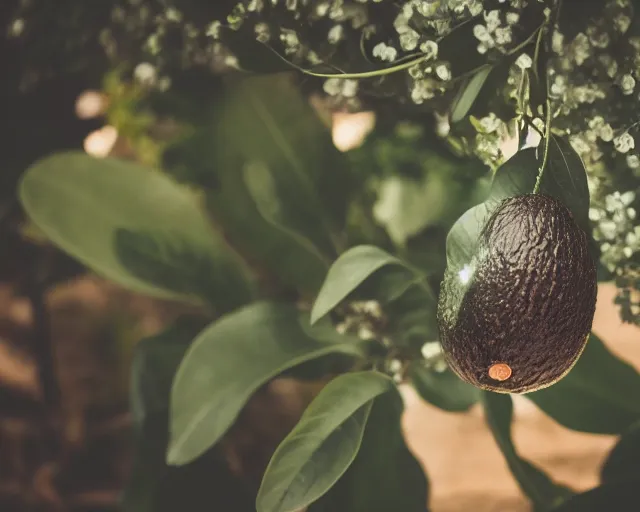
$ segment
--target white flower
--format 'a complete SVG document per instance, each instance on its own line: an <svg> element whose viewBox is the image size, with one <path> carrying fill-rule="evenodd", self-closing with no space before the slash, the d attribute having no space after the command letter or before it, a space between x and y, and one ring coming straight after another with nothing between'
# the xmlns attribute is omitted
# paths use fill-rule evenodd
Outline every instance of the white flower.
<svg viewBox="0 0 640 512"><path fill-rule="evenodd" d="M523 70L531 68L533 63L532 59L528 54L524 53L519 56L515 62L516 66Z"/></svg>
<svg viewBox="0 0 640 512"><path fill-rule="evenodd" d="M508 27L500 27L495 30L495 40L497 44L502 45L506 45L512 41L512 37L511 28L507 26Z"/></svg>
<svg viewBox="0 0 640 512"><path fill-rule="evenodd" d="M413 50L418 46L419 38L419 34L412 29L409 29L400 35L400 44L403 49L407 51Z"/></svg>
<svg viewBox="0 0 640 512"><path fill-rule="evenodd" d="M496 9L485 13L484 14L485 23L487 24L487 28L490 33L495 31L499 27L500 23L500 19L499 17L500 11Z"/></svg>
<svg viewBox="0 0 640 512"><path fill-rule="evenodd" d="M516 12L508 12L506 15L506 20L509 25L512 25L517 24L520 18L520 14Z"/></svg>
<svg viewBox="0 0 640 512"><path fill-rule="evenodd" d="M489 31L486 26L478 24L474 26L473 31L474 36L481 42L485 42L493 39Z"/></svg>
<svg viewBox="0 0 640 512"><path fill-rule="evenodd" d="M438 43L434 41L429 40L424 42L420 45L420 51L422 51L428 59L432 59L437 57L438 53Z"/></svg>
<svg viewBox="0 0 640 512"><path fill-rule="evenodd" d="M626 132L613 139L614 146L617 151L624 154L635 147L635 142L633 137L628 133Z"/></svg>
<svg viewBox="0 0 640 512"><path fill-rule="evenodd" d="M496 117L495 113L490 113L488 116L483 118L478 121L484 133L492 133L496 131L502 123L500 119Z"/></svg>
<svg viewBox="0 0 640 512"><path fill-rule="evenodd" d="M630 74L626 74L621 77L620 86L622 90L623 94L628 95L632 94L636 84L635 80Z"/></svg>
<svg viewBox="0 0 640 512"><path fill-rule="evenodd" d="M640 168L640 157L636 154L630 154L632 155L627 155L626 160L627 166L632 169L636 169Z"/></svg>
<svg viewBox="0 0 640 512"><path fill-rule="evenodd" d="M448 65L444 64L441 64L437 66L435 70L436 74L441 80L446 81L450 80L452 75Z"/></svg>
<svg viewBox="0 0 640 512"><path fill-rule="evenodd" d="M344 30L342 25L334 25L330 30L327 37L328 41L332 44L336 44L337 43L341 40L343 36Z"/></svg>
<svg viewBox="0 0 640 512"><path fill-rule="evenodd" d="M562 53L564 46L564 35L557 30L554 30L552 36L552 44L551 44L553 52L558 54Z"/></svg>
<svg viewBox="0 0 640 512"><path fill-rule="evenodd" d="M394 47L389 46L383 42L376 45L373 49L372 53L374 57L377 57L384 61L388 61L391 62L395 60L397 55L397 51Z"/></svg>

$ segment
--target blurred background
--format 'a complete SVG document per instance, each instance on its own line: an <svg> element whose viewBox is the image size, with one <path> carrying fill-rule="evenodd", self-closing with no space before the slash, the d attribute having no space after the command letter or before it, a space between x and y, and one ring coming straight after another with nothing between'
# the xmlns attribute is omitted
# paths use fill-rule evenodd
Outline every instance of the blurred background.
<svg viewBox="0 0 640 512"><path fill-rule="evenodd" d="M92 2L90 10L71 1L27 2L4 0L0 3L0 24L4 29L0 50L0 511L29 510L116 511L133 461L132 427L128 399L132 352L137 341L160 331L180 315L195 312L183 304L136 295L95 275L51 245L25 217L15 192L21 174L38 159L60 150L77 149L99 158L114 156L168 169L178 180L200 183L207 179L206 128L198 115L220 98L221 78L230 63L216 56L205 73L192 69L171 72L171 93L165 91L162 81L169 79L152 65L141 61L130 47L111 49L110 38L130 36L142 22L114 9L114 2ZM363 238L409 246L415 259L437 267L444 262L432 256L434 247L441 247L450 223L481 195L487 176L467 170L449 174L451 160L429 146L430 133L436 131L436 121L426 121L406 110L326 101L321 83L303 79L299 84L312 107L331 132L332 144L351 159L363 192L349 219ZM433 512L515 512L530 510L484 422L479 405L464 413L448 413L424 403L407 387L404 427L409 445L430 475ZM612 436L577 433L561 427L522 397L516 397L514 439L522 454L557 480L579 490L596 485L599 467L615 440ZM281 377L261 390L251 401L225 441L223 451L232 474L259 475L272 452L316 391L318 384ZM623 322L614 300L619 291L614 284L600 284L594 330L613 352L640 370L640 328ZM196 137L174 146L170 141L183 132L185 119L195 128ZM229 7L222 2L208 8L211 17ZM505 156L516 149L512 140L501 145ZM133 49L147 35L126 39ZM201 9L204 2L185 2ZM441 159L441 165L424 165Z"/></svg>

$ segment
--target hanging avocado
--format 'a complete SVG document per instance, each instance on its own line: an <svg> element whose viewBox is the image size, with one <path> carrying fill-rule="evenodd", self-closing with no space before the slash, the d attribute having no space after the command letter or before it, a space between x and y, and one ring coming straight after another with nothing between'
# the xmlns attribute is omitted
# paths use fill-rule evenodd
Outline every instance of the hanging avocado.
<svg viewBox="0 0 640 512"><path fill-rule="evenodd" d="M525 393L549 386L565 376L577 360L586 344L594 315L597 289L595 264L589 254L587 238L583 230L575 223L571 213L564 204L547 195L530 194L507 198L494 210L480 233L471 261L461 269L448 268L441 286L438 310L438 321L444 354L451 368L464 380L480 388L507 393Z"/></svg>

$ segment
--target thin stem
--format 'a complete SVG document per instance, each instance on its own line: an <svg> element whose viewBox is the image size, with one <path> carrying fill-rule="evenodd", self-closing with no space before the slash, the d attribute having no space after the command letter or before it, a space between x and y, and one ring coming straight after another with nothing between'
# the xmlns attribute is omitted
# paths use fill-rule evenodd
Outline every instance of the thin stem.
<svg viewBox="0 0 640 512"><path fill-rule="evenodd" d="M538 174L534 188L533 193L537 194L539 191L541 180L544 172L548 157L548 153L549 143L551 135L550 128L551 130L551 118L552 116L550 102L547 98L546 103L546 115L544 145L544 149L543 160L540 168Z"/></svg>
<svg viewBox="0 0 640 512"><path fill-rule="evenodd" d="M538 35L542 30L546 23L546 19L527 39L515 47L506 54L510 56L520 51L532 42Z"/></svg>

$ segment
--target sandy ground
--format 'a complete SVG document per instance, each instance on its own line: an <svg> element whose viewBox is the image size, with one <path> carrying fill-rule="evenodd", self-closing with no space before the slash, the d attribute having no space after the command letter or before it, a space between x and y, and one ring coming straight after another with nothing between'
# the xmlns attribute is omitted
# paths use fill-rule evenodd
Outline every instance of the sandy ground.
<svg viewBox="0 0 640 512"><path fill-rule="evenodd" d="M505 462L484 422L481 410L477 407L464 414L446 413L423 402L410 390L405 390L406 404L405 427L408 443L428 472L431 482L433 512L522 512L531 510L510 474ZM522 397L515 397L515 409L514 440L520 453L546 471L556 480L577 489L587 489L597 484L598 468L616 440L613 436L595 435L573 432L559 425ZM613 352L640 369L640 329L622 324L612 303L615 290L606 284L599 289L598 304L593 329Z"/></svg>

